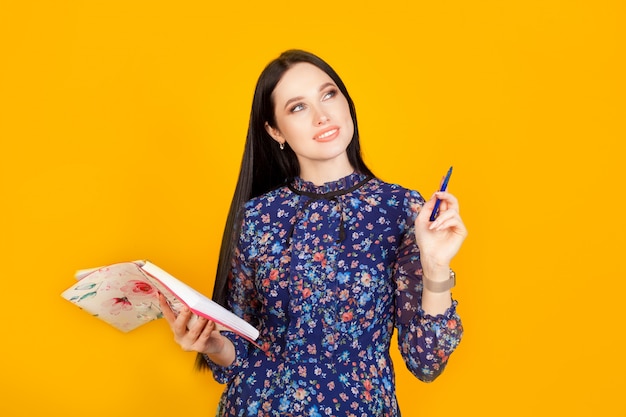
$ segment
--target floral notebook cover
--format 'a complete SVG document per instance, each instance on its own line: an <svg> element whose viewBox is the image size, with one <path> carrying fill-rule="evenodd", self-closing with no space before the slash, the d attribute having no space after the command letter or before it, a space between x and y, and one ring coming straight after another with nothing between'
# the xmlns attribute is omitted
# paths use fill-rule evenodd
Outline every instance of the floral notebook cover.
<svg viewBox="0 0 626 417"><path fill-rule="evenodd" d="M170 291L156 280L151 280L141 268L142 261L115 264L100 268L78 271L76 275L79 281L63 292L61 296L84 310L124 332L128 332L148 322L163 317L158 300L159 291L164 294L174 311L180 311L183 305Z"/></svg>

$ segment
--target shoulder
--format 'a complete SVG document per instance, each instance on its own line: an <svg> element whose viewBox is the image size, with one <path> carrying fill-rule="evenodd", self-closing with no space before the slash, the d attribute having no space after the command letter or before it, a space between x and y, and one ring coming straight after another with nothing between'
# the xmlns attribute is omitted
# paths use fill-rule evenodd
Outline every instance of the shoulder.
<svg viewBox="0 0 626 417"><path fill-rule="evenodd" d="M279 234L285 225L295 212L294 193L287 187L281 187L270 191L247 201L242 208L239 235L239 246L243 248L246 247L252 247L257 240L262 238L265 234L270 233Z"/></svg>
<svg viewBox="0 0 626 417"><path fill-rule="evenodd" d="M256 197L254 197L247 201L244 206L244 218L253 217L257 216L260 214L274 211L281 206L287 208L294 205L294 200L295 194L286 186L281 186Z"/></svg>
<svg viewBox="0 0 626 417"><path fill-rule="evenodd" d="M361 191L363 194L361 198L367 203L369 210L387 219L396 223L403 229L405 229L414 222L425 201L419 192L405 187L399 184L387 182L377 178L373 178Z"/></svg>
<svg viewBox="0 0 626 417"><path fill-rule="evenodd" d="M377 178L373 178L369 183L368 192L392 199L392 200L405 207L411 207L423 205L425 201L421 194L415 190L407 188L399 184L387 182Z"/></svg>

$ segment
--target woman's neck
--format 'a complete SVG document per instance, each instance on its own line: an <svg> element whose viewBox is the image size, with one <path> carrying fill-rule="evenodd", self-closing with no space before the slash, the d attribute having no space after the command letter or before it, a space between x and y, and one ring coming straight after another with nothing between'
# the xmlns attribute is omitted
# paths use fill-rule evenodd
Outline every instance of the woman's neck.
<svg viewBox="0 0 626 417"><path fill-rule="evenodd" d="M345 163L337 163L337 161L329 161L326 163L304 164L300 163L300 177L306 181L311 182L315 185L320 186L326 183L336 181L353 173L354 169L346 159Z"/></svg>

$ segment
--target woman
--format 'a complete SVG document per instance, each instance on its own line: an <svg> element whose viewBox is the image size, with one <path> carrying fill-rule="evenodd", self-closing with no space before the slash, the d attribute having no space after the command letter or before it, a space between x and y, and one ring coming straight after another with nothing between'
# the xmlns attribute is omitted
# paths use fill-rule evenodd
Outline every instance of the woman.
<svg viewBox="0 0 626 417"><path fill-rule="evenodd" d="M468 233L459 215L456 197L439 191L427 202L415 191L377 180L361 158L355 107L342 81L329 65L313 54L291 49L267 65L257 83L241 171L224 234L213 298L260 329L261 348L203 318L187 329L190 312L185 310L177 318L162 300L161 305L177 341L184 350L197 351L199 368L209 368L218 382L227 384L218 409L218 416L399 416L393 368L389 354L390 339L396 327L400 350L408 369L422 381L432 381L440 374L462 337L462 326L449 291L454 282L449 265ZM441 200L439 216L432 223L429 218L437 199Z"/></svg>

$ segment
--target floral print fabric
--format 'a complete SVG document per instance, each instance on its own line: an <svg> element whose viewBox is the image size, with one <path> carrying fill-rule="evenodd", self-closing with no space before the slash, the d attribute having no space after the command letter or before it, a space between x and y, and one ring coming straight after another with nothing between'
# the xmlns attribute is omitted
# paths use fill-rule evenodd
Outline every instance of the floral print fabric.
<svg viewBox="0 0 626 417"><path fill-rule="evenodd" d="M261 332L259 341L267 350L262 350L231 332L223 332L235 345L238 357L232 365L223 368L207 360L217 381L227 384L218 409L218 416L342 416L350 417L399 416L393 366L389 354L391 337L396 328L400 351L407 367L419 380L432 381L441 373L462 336L462 324L456 312L456 300L446 313L435 317L427 315L421 310L421 270L419 250L415 242L413 224L425 200L416 192L356 173L337 181L318 186L297 177L291 184L274 190L247 203L229 284L229 305L234 312L259 328Z"/></svg>

